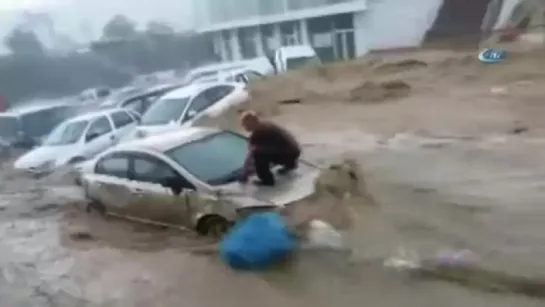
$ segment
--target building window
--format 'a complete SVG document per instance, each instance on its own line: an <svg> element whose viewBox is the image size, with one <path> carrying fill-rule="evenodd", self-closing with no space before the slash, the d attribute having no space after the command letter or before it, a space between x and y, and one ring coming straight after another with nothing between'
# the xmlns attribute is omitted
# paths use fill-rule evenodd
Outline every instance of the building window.
<svg viewBox="0 0 545 307"><path fill-rule="evenodd" d="M262 25L261 27L260 25L260 30L263 48L266 55L272 54L278 46L276 42L272 25Z"/></svg>
<svg viewBox="0 0 545 307"><path fill-rule="evenodd" d="M255 33L253 29L247 28L243 28L238 30L238 35L239 43L241 54L243 58L248 59L257 57L257 48L255 38Z"/></svg>
<svg viewBox="0 0 545 307"><path fill-rule="evenodd" d="M281 24L280 25L280 29L282 44L284 46L296 45L300 43L301 39L301 33L299 25L297 22L285 22Z"/></svg>
<svg viewBox="0 0 545 307"><path fill-rule="evenodd" d="M223 45L225 51L225 55L226 59L223 60L230 61L233 59L233 53L231 45L231 36L228 30L226 31L222 31L221 34Z"/></svg>

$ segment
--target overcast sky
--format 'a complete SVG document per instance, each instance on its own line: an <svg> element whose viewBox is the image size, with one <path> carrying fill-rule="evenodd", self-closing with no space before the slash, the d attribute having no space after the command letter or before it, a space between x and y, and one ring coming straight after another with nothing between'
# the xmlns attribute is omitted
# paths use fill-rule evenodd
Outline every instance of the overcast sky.
<svg viewBox="0 0 545 307"><path fill-rule="evenodd" d="M96 38L99 34L104 24L115 14L124 14L143 25L150 20L163 20L168 22L178 29L187 29L192 27L193 23L191 9L191 0L0 0L0 36L3 37L13 26L17 22L17 18L23 10L49 13L53 17L57 31L80 40L86 40L92 36Z"/></svg>

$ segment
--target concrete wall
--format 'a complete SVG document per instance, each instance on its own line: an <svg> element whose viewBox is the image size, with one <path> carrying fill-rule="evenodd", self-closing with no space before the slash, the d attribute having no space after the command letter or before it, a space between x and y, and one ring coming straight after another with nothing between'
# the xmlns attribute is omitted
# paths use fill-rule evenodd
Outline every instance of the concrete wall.
<svg viewBox="0 0 545 307"><path fill-rule="evenodd" d="M527 7L523 14L535 13L537 7L545 7L545 0L410 0L368 0L368 11L355 14L355 22L360 31L357 35L357 47L359 55L365 54L367 50L379 50L395 48L416 47L433 42L455 40L468 40L473 43L477 43L492 31L496 31L510 27L519 22L521 18L520 14L513 15L514 10L521 4ZM543 22L542 17L538 23Z"/></svg>
<svg viewBox="0 0 545 307"><path fill-rule="evenodd" d="M365 13L359 14L356 18L358 27L362 30L359 35L360 47L366 41L367 48L373 50L380 49L399 48L411 46L418 46L422 41L427 31L433 24L443 0L370 0L368 3L368 9Z"/></svg>

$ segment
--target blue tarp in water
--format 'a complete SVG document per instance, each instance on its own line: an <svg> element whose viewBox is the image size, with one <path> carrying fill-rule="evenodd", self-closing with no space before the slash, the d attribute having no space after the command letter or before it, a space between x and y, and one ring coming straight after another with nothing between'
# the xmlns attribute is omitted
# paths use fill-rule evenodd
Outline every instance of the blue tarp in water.
<svg viewBox="0 0 545 307"><path fill-rule="evenodd" d="M235 269L244 270L259 270L267 268L283 260L291 253L295 250L297 243L295 238L289 233L284 220L281 216L275 213L264 213L253 215L241 222L226 235L220 246L220 258L231 267Z"/></svg>

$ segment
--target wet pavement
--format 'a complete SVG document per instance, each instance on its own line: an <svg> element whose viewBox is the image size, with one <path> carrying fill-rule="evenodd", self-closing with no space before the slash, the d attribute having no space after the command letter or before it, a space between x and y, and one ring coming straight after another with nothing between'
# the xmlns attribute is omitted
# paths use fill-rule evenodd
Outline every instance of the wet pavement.
<svg viewBox="0 0 545 307"><path fill-rule="evenodd" d="M192 249L210 244L194 234L139 225L82 212L82 197L78 189L51 178L34 181L6 170L1 175L4 179L0 197L0 269L0 296L5 306L237 306L358 306L362 304L382 306L475 306L484 304L498 306L545 306L541 300L508 293L489 293L468 285L451 283L442 279L422 280L384 267L381 262L403 247L426 257L444 249L452 250L469 249L480 257L479 266L487 270L498 270L514 276L533 278L545 277L545 227L544 186L545 168L540 162L545 150L545 142L517 137L476 140L444 139L423 139L408 135L378 142L371 136L360 135L362 142L348 150L333 143L321 143L316 140L306 146L309 158L321 166L343 154L357 158L364 170L369 191L378 202L376 207L352 203L354 225L346 235L354 252L353 256L304 254L288 266L261 274L232 272L213 255L194 254Z"/></svg>

